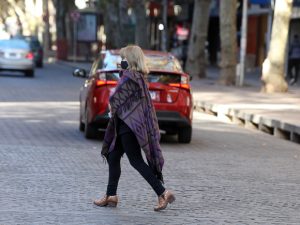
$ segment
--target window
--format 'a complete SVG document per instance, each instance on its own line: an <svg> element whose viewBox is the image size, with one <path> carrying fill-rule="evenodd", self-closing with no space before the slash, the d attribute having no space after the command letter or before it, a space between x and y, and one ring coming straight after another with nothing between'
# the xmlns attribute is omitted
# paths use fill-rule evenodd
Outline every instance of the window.
<svg viewBox="0 0 300 225"><path fill-rule="evenodd" d="M89 76L90 77L91 77L96 74L97 70L102 68L102 66L103 62L101 57L98 57L94 62L91 68L91 70Z"/></svg>

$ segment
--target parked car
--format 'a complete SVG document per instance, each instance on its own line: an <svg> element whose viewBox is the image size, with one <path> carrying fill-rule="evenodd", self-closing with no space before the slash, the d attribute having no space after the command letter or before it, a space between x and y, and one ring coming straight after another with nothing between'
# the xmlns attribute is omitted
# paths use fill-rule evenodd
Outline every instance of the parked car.
<svg viewBox="0 0 300 225"><path fill-rule="evenodd" d="M149 84L149 91L156 110L159 126L162 133L169 134L178 134L178 141L182 143L187 143L191 142L192 132L193 102L190 84L189 81L190 79L188 74L184 73L178 60L172 54L155 51L144 51L146 58L146 62L150 71L147 77ZM119 50L109 50L102 53L94 62L89 73L82 69L77 69L73 72L73 76L87 78L80 90L80 102L79 129L84 132L86 138L94 138L99 130L105 130L109 119L108 112L108 102L110 94L116 86L119 79L120 65L121 58L119 54Z"/></svg>
<svg viewBox="0 0 300 225"><path fill-rule="evenodd" d="M34 60L36 67L42 68L43 66L43 48L41 44L36 36L27 36L19 35L12 38L15 39L22 39L26 40L29 44L32 52L33 52L34 56Z"/></svg>
<svg viewBox="0 0 300 225"><path fill-rule="evenodd" d="M25 73L25 76L32 77L34 76L34 55L30 48L29 43L24 40L18 40L13 39L9 40L0 40L0 70L3 71L3 70L8 71L20 71Z"/></svg>

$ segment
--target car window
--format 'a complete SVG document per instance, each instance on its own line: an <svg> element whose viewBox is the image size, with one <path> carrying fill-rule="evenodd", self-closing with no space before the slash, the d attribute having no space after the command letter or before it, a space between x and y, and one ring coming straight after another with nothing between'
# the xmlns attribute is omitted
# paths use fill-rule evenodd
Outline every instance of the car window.
<svg viewBox="0 0 300 225"><path fill-rule="evenodd" d="M107 72L105 73L106 77L106 80L113 81L118 81L120 77L119 74L119 72Z"/></svg>
<svg viewBox="0 0 300 225"><path fill-rule="evenodd" d="M4 49L7 48L24 49L29 49L29 45L26 41L22 40L1 40L0 43L0 48Z"/></svg>
<svg viewBox="0 0 300 225"><path fill-rule="evenodd" d="M163 56L146 56L146 63L149 69L152 70L160 70L178 72L183 72L182 68L178 60L174 57L170 56L166 56L162 57Z"/></svg>
<svg viewBox="0 0 300 225"><path fill-rule="evenodd" d="M103 61L101 57L98 57L94 62L92 65L91 70L89 76L90 77L94 75L97 71L98 69L102 69L102 67Z"/></svg>
<svg viewBox="0 0 300 225"><path fill-rule="evenodd" d="M163 73L154 73L152 72L147 75L148 80L150 83L154 83L155 82L164 84L175 83L180 83L181 81L181 76L177 74Z"/></svg>
<svg viewBox="0 0 300 225"><path fill-rule="evenodd" d="M89 75L89 77L92 77L96 72L98 63L97 60L99 59L95 60L93 64L92 65Z"/></svg>
<svg viewBox="0 0 300 225"><path fill-rule="evenodd" d="M150 71L151 70L160 70L176 72L183 72L183 70L180 63L176 57L172 56L164 56L150 55L146 55L146 63ZM105 69L120 69L119 65L122 58L118 55L107 54L107 55L104 60L102 67L98 68Z"/></svg>
<svg viewBox="0 0 300 225"><path fill-rule="evenodd" d="M121 57L118 55L113 55L107 54L105 58L104 59L103 63L99 69L105 69L109 70L120 69L119 65L121 61Z"/></svg>
<svg viewBox="0 0 300 225"><path fill-rule="evenodd" d="M37 49L41 47L40 43L38 41L32 40L30 43L30 47L34 49Z"/></svg>
<svg viewBox="0 0 300 225"><path fill-rule="evenodd" d="M14 40L24 40L29 43L30 48L34 50L36 50L42 47L41 46L41 45L37 37L33 36L26 36L18 35L16 36L15 36L11 39Z"/></svg>

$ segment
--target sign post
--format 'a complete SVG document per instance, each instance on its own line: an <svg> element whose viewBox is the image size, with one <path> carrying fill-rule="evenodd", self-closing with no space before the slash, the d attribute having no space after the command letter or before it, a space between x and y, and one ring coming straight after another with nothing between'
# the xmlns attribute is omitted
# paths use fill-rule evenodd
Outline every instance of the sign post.
<svg viewBox="0 0 300 225"><path fill-rule="evenodd" d="M77 28L77 23L80 17L80 13L77 11L72 11L70 15L73 21L73 62L76 62L77 60L77 34L76 36Z"/></svg>

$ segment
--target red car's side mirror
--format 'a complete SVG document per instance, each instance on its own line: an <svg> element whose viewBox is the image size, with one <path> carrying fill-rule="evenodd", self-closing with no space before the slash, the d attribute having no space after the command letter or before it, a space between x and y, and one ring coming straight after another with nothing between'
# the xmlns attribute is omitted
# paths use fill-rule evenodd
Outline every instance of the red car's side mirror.
<svg viewBox="0 0 300 225"><path fill-rule="evenodd" d="M75 69L73 72L73 76L78 77L87 78L87 74L86 70L82 69Z"/></svg>

